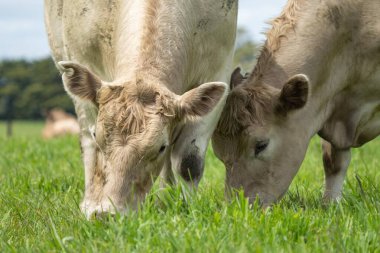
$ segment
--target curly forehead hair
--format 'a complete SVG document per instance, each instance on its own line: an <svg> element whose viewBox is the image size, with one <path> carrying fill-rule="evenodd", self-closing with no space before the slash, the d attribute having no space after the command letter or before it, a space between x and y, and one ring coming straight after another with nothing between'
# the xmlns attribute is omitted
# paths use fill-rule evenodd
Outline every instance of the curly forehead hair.
<svg viewBox="0 0 380 253"><path fill-rule="evenodd" d="M264 86L252 87L247 87L243 86L235 89L231 92L227 99L226 104L216 129L217 132L225 136L235 136L250 125L255 124L261 124L265 120L265 116L274 108L273 101L273 92Z"/></svg>
<svg viewBox="0 0 380 253"><path fill-rule="evenodd" d="M115 127L128 136L136 135L145 131L150 121L158 116L164 121L174 117L175 113L173 103L173 98L159 92L153 87L148 86L129 88L128 89L123 86L117 86L115 87L107 87L103 90L100 93L98 101L99 105L103 105L99 113L100 120L107 121L113 120L111 125L110 122L104 122L106 130L107 132L107 126L113 128Z"/></svg>

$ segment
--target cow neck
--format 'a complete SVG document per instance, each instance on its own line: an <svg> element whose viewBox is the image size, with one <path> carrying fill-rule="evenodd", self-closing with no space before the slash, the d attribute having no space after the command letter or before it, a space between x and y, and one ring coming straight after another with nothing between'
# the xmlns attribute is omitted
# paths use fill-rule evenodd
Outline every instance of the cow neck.
<svg viewBox="0 0 380 253"><path fill-rule="evenodd" d="M308 104L302 109L292 114L297 120L297 124L303 124L305 134L311 137L319 131L335 110L333 98L346 86L351 76L343 73L350 73L351 59L342 59L347 49L342 42L346 33L343 31L338 34L334 26L326 21L322 21L309 17L315 17L318 10L302 10L304 14L297 22L297 24L284 35L281 35L281 47L272 49L266 44L251 77L252 81L248 83L255 85L260 84L269 85L281 90L288 79L297 74L303 74L307 75L310 81Z"/></svg>
<svg viewBox="0 0 380 253"><path fill-rule="evenodd" d="M121 12L122 21L117 31L118 35L116 50L116 63L115 80L132 81L137 80L142 83L151 82L167 87L175 92L179 92L183 90L184 77L186 50L185 40L184 38L185 34L179 30L175 35L166 24L175 23L179 25L182 23L176 20L164 20L171 18L177 18L172 15L166 15L167 9L162 1L152 0L146 1L126 1Z"/></svg>

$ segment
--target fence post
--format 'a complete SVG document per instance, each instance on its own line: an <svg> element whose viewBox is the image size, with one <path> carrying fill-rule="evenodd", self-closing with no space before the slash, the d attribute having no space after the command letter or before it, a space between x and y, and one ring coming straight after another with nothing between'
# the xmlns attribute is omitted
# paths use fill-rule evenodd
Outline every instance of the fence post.
<svg viewBox="0 0 380 253"><path fill-rule="evenodd" d="M7 96L6 101L6 135L7 137L11 137L13 133L12 123L13 117L13 99L11 96Z"/></svg>

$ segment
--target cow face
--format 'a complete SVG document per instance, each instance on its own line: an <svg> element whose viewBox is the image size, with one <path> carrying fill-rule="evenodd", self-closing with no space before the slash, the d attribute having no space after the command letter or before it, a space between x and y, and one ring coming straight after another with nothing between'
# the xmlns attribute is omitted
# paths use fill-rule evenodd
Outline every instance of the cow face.
<svg viewBox="0 0 380 253"><path fill-rule="evenodd" d="M246 195L252 202L258 197L264 206L268 205L279 199L285 192L298 169L303 159L309 140L308 134L304 132L298 113L307 104L308 90L308 78L303 75L296 75L286 82L281 90L258 82L253 85L249 84L250 80L241 85L231 85L233 89L227 99L226 105L212 139L215 153L224 163L227 171L226 184L227 194L233 189L243 189ZM244 79L232 77L231 81Z"/></svg>
<svg viewBox="0 0 380 253"><path fill-rule="evenodd" d="M88 202L95 202L104 211L108 211L114 207L120 211L124 211L127 206L135 207L143 199L150 188L154 179L158 176L166 158L170 154L173 128L183 120L192 120L204 116L213 109L225 92L225 85L221 83L207 83L187 92L181 96L176 95L157 83L148 83L142 80L134 83L106 84L84 67L70 62L60 62L60 68L64 72L63 79L67 92L76 99L90 101L98 107L98 114L96 123L91 132L96 144L96 164L90 186L85 190L90 192Z"/></svg>

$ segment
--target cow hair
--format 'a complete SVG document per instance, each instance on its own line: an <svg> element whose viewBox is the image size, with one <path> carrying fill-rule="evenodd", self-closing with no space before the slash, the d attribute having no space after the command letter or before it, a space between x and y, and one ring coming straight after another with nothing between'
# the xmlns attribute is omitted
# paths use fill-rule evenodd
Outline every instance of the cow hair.
<svg viewBox="0 0 380 253"><path fill-rule="evenodd" d="M251 75L250 80L257 80L261 78L266 68L270 65L273 60L273 56L280 48L282 41L287 38L287 35L290 31L295 29L296 23L300 12L301 2L304 2L304 0L289 0L283 10L279 16L268 23L272 26L266 33L266 40L262 48L256 65Z"/></svg>
<svg viewBox="0 0 380 253"><path fill-rule="evenodd" d="M227 99L225 107L218 124L217 129L217 133L227 136L235 136L247 127L253 124L261 124L264 120L265 115L276 108L277 96L270 87L258 84L253 86L262 76L266 68L272 63L275 52L279 50L282 40L286 38L289 31L294 30L296 25L296 21L299 15L300 5L303 0L289 0L282 12L279 16L270 22L272 27L266 34L267 39L260 53L256 66L246 81L242 80L242 84L233 89Z"/></svg>
<svg viewBox="0 0 380 253"><path fill-rule="evenodd" d="M105 128L106 132L112 132L113 123L108 126L107 121L111 120L116 122L116 127L119 131L127 136L132 136L143 133L148 127L149 122L158 115L162 116L162 120L167 120L174 117L174 109L170 105L173 101L170 96L158 92L157 89L152 86L146 85L138 86L130 86L108 87L100 91L98 102L103 105L113 100L113 105L109 107L103 107L105 111L99 114L103 116L102 120L106 123Z"/></svg>
<svg viewBox="0 0 380 253"><path fill-rule="evenodd" d="M264 86L250 87L242 86L233 90L227 98L227 102L218 124L217 128L217 132L225 136L235 136L249 126L253 124L259 125L263 122L265 117L274 107L273 98L274 94L272 90Z"/></svg>

